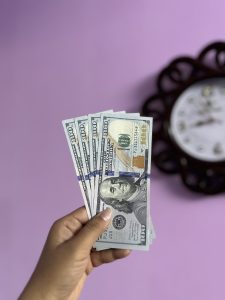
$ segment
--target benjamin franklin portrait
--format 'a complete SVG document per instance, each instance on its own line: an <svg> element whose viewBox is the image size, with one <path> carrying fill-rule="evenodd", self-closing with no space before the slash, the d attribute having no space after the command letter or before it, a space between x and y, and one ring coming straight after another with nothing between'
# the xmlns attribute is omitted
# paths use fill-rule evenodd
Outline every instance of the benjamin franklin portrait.
<svg viewBox="0 0 225 300"><path fill-rule="evenodd" d="M123 176L119 177L113 177L107 178L100 184L99 189L99 196L102 201L108 205L112 206L115 210L129 214L133 212L140 224L146 225L147 203L147 180L143 174L139 179L135 181L134 177L127 177Z"/></svg>

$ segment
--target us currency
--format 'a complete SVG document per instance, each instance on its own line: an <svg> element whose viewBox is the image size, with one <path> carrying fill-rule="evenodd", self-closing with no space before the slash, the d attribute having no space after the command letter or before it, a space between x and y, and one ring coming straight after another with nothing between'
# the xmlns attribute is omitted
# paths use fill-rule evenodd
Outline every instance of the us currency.
<svg viewBox="0 0 225 300"><path fill-rule="evenodd" d="M80 147L80 151L83 163L85 172L84 176L87 187L89 184L90 190L90 204L92 215L94 215L94 205L93 201L94 183L93 178L94 174L91 170L90 161L90 153L89 134L88 117L86 116L82 116L84 117L79 117L75 119L75 125L77 132L78 140Z"/></svg>
<svg viewBox="0 0 225 300"><path fill-rule="evenodd" d="M93 197L94 197L95 189L95 180L97 169L97 162L99 143L100 125L101 117L101 113L98 113L94 114L89 114L88 117L88 131L89 141L90 159L89 164L90 162L90 176L91 174L90 180L91 178L92 196ZM95 213L95 205L94 200L92 197L93 208L93 212ZM104 113L110 113L114 111L110 110L109 111L101 112Z"/></svg>
<svg viewBox="0 0 225 300"><path fill-rule="evenodd" d="M110 248L139 249L147 250L153 238L154 229L150 217L150 184L151 148L152 118L115 114L102 114L101 119L100 143L98 153L97 173L95 191L96 212L99 212L110 206L112 210L112 222L109 227L100 237L96 244L97 249Z"/></svg>
<svg viewBox="0 0 225 300"><path fill-rule="evenodd" d="M92 174L91 179L91 185L93 186L92 195L94 198L95 188L95 180L97 169L98 146L99 142L99 124L101 117L100 113L98 114L93 114L88 116L89 137L90 153L90 173ZM94 199L92 199L93 205L94 207ZM93 206L93 211L95 211L95 209Z"/></svg>
<svg viewBox="0 0 225 300"><path fill-rule="evenodd" d="M114 113L112 112L114 111L111 110L107 111L95 114L89 114L88 117L88 133L89 137L90 157L90 173L91 175L90 180L91 178L92 195L94 198L95 190L95 182L97 171L97 163L99 144L100 129L101 123L101 115L104 113ZM93 198L92 203L93 201L93 209L94 215L96 212L96 203ZM121 112L117 112L117 114L125 114L125 111L119 111ZM133 113L129 115L134 115L139 116L139 113Z"/></svg>
<svg viewBox="0 0 225 300"><path fill-rule="evenodd" d="M65 120L63 122L64 130L66 135L72 158L74 165L82 191L82 195L86 198L91 216L95 215L93 206L94 206L93 200L94 184L94 172L90 168L90 163L94 160L89 158L94 156L90 155L90 150L93 154L92 148L89 143L89 133L96 128L93 126L89 126L88 120L88 116L83 116L77 118ZM92 115L94 116L99 116L94 119L98 129L99 125L100 117L101 113ZM98 149L98 139L94 139L97 141L96 145L97 145L96 149ZM110 111L105 112L112 112L112 110L108 110ZM99 137L99 134L96 135Z"/></svg>
<svg viewBox="0 0 225 300"><path fill-rule="evenodd" d="M92 217L91 208L90 198L91 194L90 186L85 179L85 175L87 172L86 167L84 163L81 155L78 137L77 132L75 126L74 119L67 119L69 120L65 120L62 122L70 151L75 170L79 183L79 184L84 202L87 212L89 218L91 218Z"/></svg>

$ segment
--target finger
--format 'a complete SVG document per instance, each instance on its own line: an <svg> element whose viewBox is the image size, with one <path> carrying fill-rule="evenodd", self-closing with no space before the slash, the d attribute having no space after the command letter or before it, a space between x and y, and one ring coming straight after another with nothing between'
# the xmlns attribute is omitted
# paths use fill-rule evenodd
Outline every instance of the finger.
<svg viewBox="0 0 225 300"><path fill-rule="evenodd" d="M88 220L88 216L85 208L83 207L82 207L78 209L63 217L55 222L52 227L49 234L48 241L50 245L55 247L70 239L86 224Z"/></svg>
<svg viewBox="0 0 225 300"><path fill-rule="evenodd" d="M93 266L96 267L97 267L105 263L109 263L114 261L120 259L127 257L131 252L130 250L120 249L108 249L103 251L95 252L91 253L91 257Z"/></svg>
<svg viewBox="0 0 225 300"><path fill-rule="evenodd" d="M90 251L93 245L98 238L106 229L109 224L111 218L112 212L113 211L109 208L105 208L107 209L103 211L90 220L80 231L73 240L74 241L70 240L78 250L77 255L84 256L82 255L86 256Z"/></svg>
<svg viewBox="0 0 225 300"><path fill-rule="evenodd" d="M82 225L85 225L88 221L88 217L86 209L83 205L82 207L79 208L65 216L58 220L61 221L75 219L79 221Z"/></svg>

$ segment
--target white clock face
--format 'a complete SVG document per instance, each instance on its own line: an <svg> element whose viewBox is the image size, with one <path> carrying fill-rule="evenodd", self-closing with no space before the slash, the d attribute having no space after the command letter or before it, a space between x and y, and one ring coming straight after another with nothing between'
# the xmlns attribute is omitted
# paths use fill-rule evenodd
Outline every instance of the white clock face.
<svg viewBox="0 0 225 300"><path fill-rule="evenodd" d="M178 98L172 110L170 122L170 133L173 137L175 141L181 149L191 156L197 159L210 162L217 162L225 160L225 78L217 78L215 79L208 79L194 84L185 90Z"/></svg>

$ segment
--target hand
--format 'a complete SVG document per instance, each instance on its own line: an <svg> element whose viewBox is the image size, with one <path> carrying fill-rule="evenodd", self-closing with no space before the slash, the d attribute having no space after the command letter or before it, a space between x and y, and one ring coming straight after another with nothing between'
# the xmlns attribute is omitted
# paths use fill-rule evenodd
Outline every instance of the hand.
<svg viewBox="0 0 225 300"><path fill-rule="evenodd" d="M35 270L31 278L19 299L20 300L77 300L87 277L94 267L99 266L104 263L108 263L118 259L126 257L129 253L129 250L114 249L110 249L97 252L92 252L92 247L94 243L105 230L109 224L111 217L111 210L108 208L93 218L89 222L85 208L82 207L54 223L49 233L47 240L40 258Z"/></svg>

